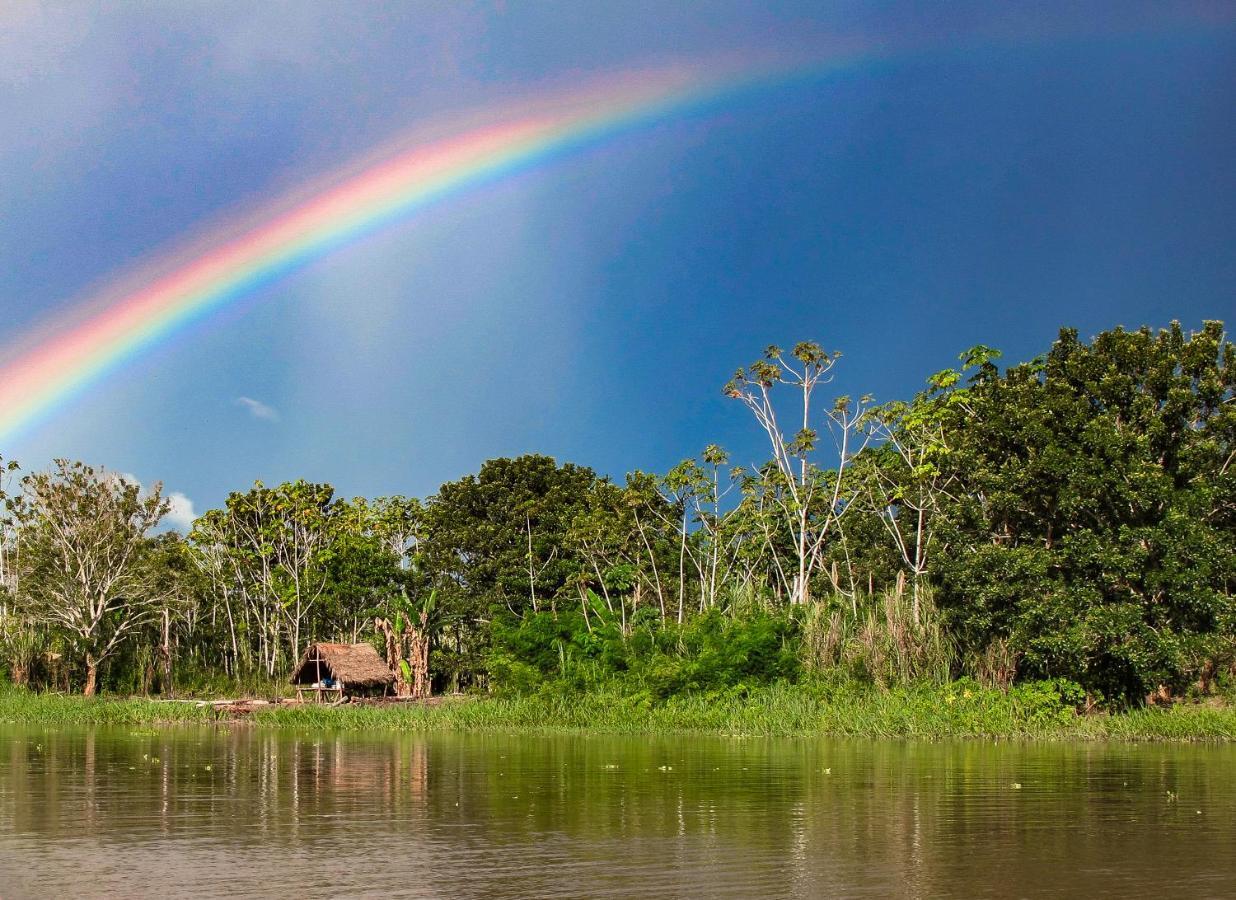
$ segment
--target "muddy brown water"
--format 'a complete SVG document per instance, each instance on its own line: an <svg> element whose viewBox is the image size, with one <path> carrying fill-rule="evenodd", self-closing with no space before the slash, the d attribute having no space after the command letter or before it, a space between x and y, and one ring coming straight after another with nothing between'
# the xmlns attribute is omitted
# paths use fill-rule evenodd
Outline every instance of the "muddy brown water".
<svg viewBox="0 0 1236 900"><path fill-rule="evenodd" d="M686 737L538 736L491 734L416 735L301 733L239 725L164 729L34 729L0 725L0 897L545 897L648 896L807 897L1236 896L1236 746L1214 745L856 741Z"/></svg>

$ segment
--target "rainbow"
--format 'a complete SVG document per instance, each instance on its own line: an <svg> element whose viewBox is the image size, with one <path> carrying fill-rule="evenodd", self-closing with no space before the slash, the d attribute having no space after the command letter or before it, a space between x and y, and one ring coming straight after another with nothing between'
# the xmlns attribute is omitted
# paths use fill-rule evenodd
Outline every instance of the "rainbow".
<svg viewBox="0 0 1236 900"><path fill-rule="evenodd" d="M130 359L295 269L460 192L526 170L631 129L762 83L782 81L803 67L747 66L740 70L675 68L647 71L608 80L602 87L554 93L513 117L509 112L431 140L417 139L381 159L351 167L316 188L282 200L248 217L243 224L227 223L189 249L168 255L77 306L12 349L0 364L0 441L8 441L49 416Z"/></svg>
<svg viewBox="0 0 1236 900"><path fill-rule="evenodd" d="M837 39L830 48L818 47L810 60L765 59L645 70L607 79L597 87L548 92L515 111L510 107L421 131L311 186L241 218L227 221L192 244L154 256L154 261L79 303L0 352L0 443L5 443L52 414L127 361L290 272L451 196L535 167L636 128L754 87L783 85L798 78L811 78L912 52L930 49L937 41L898 42L895 47L858 39ZM1204 25L1226 25L1229 16L1186 15ZM1047 30L1037 40L1052 38Z"/></svg>

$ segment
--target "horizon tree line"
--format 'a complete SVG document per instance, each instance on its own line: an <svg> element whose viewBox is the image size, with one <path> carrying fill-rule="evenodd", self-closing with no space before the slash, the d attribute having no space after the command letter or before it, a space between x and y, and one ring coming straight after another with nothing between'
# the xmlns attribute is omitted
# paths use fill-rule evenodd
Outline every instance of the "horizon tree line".
<svg viewBox="0 0 1236 900"><path fill-rule="evenodd" d="M767 348L761 359L737 371L722 390L748 412L767 440L768 460L755 468L731 465L726 450L713 444L661 475L633 470L620 484L585 467L537 455L492 460L428 498L340 499L328 483L257 484L196 519L188 535L156 531L169 509L160 484L146 490L122 476L63 459L17 480L14 462L0 494L7 510L0 542L0 655L16 683L172 692L174 684L260 683L287 673L311 640L369 641L402 659L401 680L425 690L494 689L495 649L531 658L537 622L553 621L562 670L569 651L603 665L602 633L621 643L690 628L695 620L782 617L804 670L841 667L881 683L926 675L926 658L941 659L942 677L966 674L1000 685L1017 678L1066 678L1113 699L1208 686L1236 662L1236 470L1236 354L1219 321L1192 332L1113 329L1086 343L1067 328L1045 355L1000 371L992 348L972 347L910 400L877 404L872 397L821 397L841 356L810 342Z"/></svg>

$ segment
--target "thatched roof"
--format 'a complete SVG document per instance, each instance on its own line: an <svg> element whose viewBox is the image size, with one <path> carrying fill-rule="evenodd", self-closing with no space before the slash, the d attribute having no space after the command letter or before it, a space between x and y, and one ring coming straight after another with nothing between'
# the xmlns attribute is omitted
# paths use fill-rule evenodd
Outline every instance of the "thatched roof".
<svg viewBox="0 0 1236 900"><path fill-rule="evenodd" d="M322 677L332 677L350 687L372 687L394 684L394 675L373 646L366 644L314 643L308 647L291 679L293 684L312 684L318 680L319 670Z"/></svg>

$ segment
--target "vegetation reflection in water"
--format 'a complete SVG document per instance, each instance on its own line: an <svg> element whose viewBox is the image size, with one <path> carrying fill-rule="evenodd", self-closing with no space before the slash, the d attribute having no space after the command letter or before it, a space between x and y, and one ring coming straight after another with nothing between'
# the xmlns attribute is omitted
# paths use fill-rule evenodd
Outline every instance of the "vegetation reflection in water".
<svg viewBox="0 0 1236 900"><path fill-rule="evenodd" d="M553 895L665 893L808 896L847 893L922 895L1109 891L1147 896L1180 891L1213 893L1236 880L1236 864L1228 851L1236 838L1236 748L1228 746L956 742L864 742L805 739L470 734L384 735L236 728L50 730L7 726L0 730L0 872L6 897L55 893L127 896L159 883L168 894L263 893L275 885L342 894L381 890L412 895Z"/></svg>

